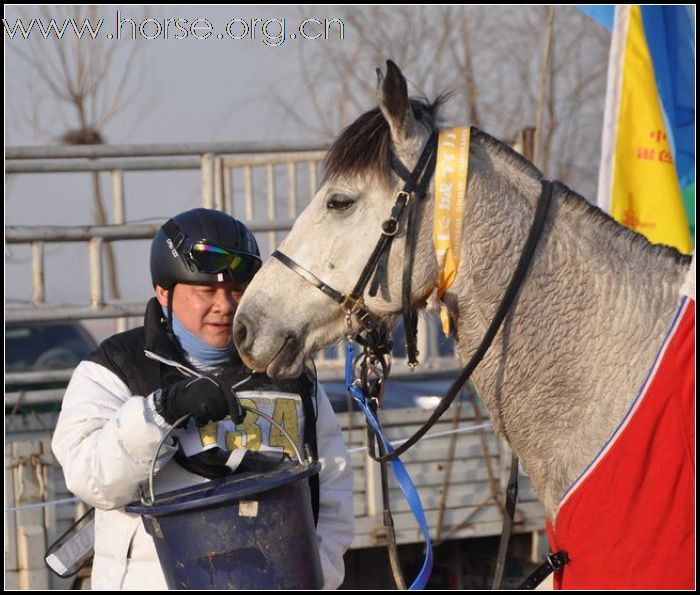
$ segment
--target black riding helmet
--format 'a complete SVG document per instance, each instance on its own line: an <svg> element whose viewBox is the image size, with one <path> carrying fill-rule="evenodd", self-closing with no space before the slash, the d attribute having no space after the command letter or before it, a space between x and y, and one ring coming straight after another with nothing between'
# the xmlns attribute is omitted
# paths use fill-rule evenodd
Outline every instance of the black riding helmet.
<svg viewBox="0 0 700 595"><path fill-rule="evenodd" d="M262 265L257 243L252 233L243 223L220 211L202 208L197 208L180 214L166 222L158 231L151 245L150 267L153 286L159 285L168 291L168 315L165 321L167 333L173 335L173 298L175 285L179 283L205 285L230 281L247 284Z"/></svg>
<svg viewBox="0 0 700 595"><path fill-rule="evenodd" d="M259 248L253 235L244 224L225 213L213 209L197 208L182 213L166 222L157 233L151 245L150 267L153 286L159 285L168 290L178 283L197 284L209 284L228 281L249 282L261 266Z"/></svg>

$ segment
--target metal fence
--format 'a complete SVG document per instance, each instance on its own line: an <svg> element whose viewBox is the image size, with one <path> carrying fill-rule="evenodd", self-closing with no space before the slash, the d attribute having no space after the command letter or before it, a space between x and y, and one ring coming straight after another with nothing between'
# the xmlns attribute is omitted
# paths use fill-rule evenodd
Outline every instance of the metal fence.
<svg viewBox="0 0 700 595"><path fill-rule="evenodd" d="M171 170L199 171L201 182L201 205L226 211L245 221L258 237L263 256L269 255L317 189L319 165L326 151L320 144L285 146L247 143L243 144L53 147L9 147L6 151L5 171L9 177L60 172L104 172L111 178L111 224L58 226L45 221L35 225L5 225L5 244L29 246L31 255L25 266L31 278L31 294L19 305L10 305L5 312L5 322L16 324L68 320L115 319L114 331L126 330L130 320L139 325L147 300L130 301L108 299L104 291L106 271L102 261L106 245L152 239L161 224L128 223L125 178L132 172ZM64 589L72 583L51 576L42 561L46 545L58 537L83 510L70 499L60 469L51 455L49 443L64 390L72 369L6 372L5 410L6 452L5 462L6 582L13 589ZM47 247L58 242L83 245L88 254L88 293L76 303L56 303L46 299ZM423 371L454 370L457 363L453 357L439 358L434 320L426 317L419 322ZM329 349L316 355L319 376L323 381L342 376L342 350ZM395 367L394 377L407 373L401 363Z"/></svg>
<svg viewBox="0 0 700 595"><path fill-rule="evenodd" d="M27 263L32 282L26 303L6 308L5 321L14 323L68 320L115 319L115 331L126 330L130 317L140 325L147 299L132 302L105 298L103 256L106 244L150 240L160 225L126 223L125 177L131 172L174 170L199 171L201 179L201 205L226 211L247 223L260 240L263 256L269 255L316 191L320 163L326 152L322 144L292 145L249 143L218 144L91 146L69 147L9 147L6 151L6 173L11 176L63 172L107 172L111 179L111 224L101 226L5 225L6 244L30 246L31 256ZM81 505L64 501L69 495L59 469L50 453L49 438L56 422L63 389L54 387L67 383L72 369L5 373L6 388L15 387L5 394L6 466L6 583L12 588L67 588L70 583L49 575L42 561L45 545L61 534L82 511ZM467 469L462 475L472 478L463 486L460 479L445 483L442 476L446 473L442 453L435 462L427 450L414 455L423 483L429 480L435 526L453 530L458 537L497 533L498 510L491 492L491 480L480 475L478 486ZM89 291L78 303L55 303L46 300L46 246L58 242L84 244L89 256ZM419 318L420 373L428 375L459 370L459 363L440 343L438 315L430 313ZM374 544L381 519L370 507L377 490L364 485L366 456L359 452L352 454L357 478L356 505L360 511L360 533L355 548ZM329 349L316 355L320 380L339 379L343 373L342 350ZM533 505L519 530L530 530L541 525L541 510ZM483 471L473 452L466 447L464 465ZM394 362L392 378L408 375L408 369L402 361ZM458 513L468 503L483 497L483 501L467 509L466 522ZM408 410L411 424L415 425L425 412ZM355 425L351 414L343 414L343 428ZM444 494L439 502L432 481L441 483ZM399 536L402 541L415 541L415 532ZM356 437L366 435L357 427L351 434ZM432 443L431 450L443 452L444 447ZM408 420L396 418L402 428ZM447 484L454 486L448 499Z"/></svg>
<svg viewBox="0 0 700 595"><path fill-rule="evenodd" d="M152 239L160 224L131 224L126 222L127 202L124 190L124 176L133 171L199 170L201 181L201 203L204 207L220 209L242 219L261 240L263 257L276 248L283 234L291 228L294 220L315 193L318 182L319 166L327 148L319 143L289 145L262 143L216 143L207 144L10 147L6 150L5 170L8 175L45 174L59 172L108 172L111 178L111 224L101 226L5 225L6 245L30 245L31 255L29 261L32 289L25 303L6 308L5 322L17 323L35 321L115 319L115 331L126 330L129 317L142 318L147 300L131 301L107 299L104 292L105 278L103 255L106 244ZM89 257L89 295L77 303L46 303L46 245L59 242L84 243ZM437 317L421 317L419 332L424 371L457 369L454 357L439 357L436 343ZM12 384L29 385L56 378L57 371L10 373ZM317 356L321 376L337 376L341 368L340 359L329 350ZM407 370L398 362L396 374L403 374ZM71 371L65 370L61 377L66 379Z"/></svg>

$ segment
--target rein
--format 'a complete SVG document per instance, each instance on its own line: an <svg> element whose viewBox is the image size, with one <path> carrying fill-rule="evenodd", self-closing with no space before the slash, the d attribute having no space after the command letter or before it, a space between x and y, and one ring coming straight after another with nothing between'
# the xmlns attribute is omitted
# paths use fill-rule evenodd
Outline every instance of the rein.
<svg viewBox="0 0 700 595"><path fill-rule="evenodd" d="M382 234L351 293L347 295L334 289L312 273L278 250L274 251L271 255L341 305L345 312L349 326L352 316L356 317L368 335L361 343L371 348L376 345L380 350L390 348L381 322L366 309L362 295L372 275L376 271L381 257L387 258L392 241L398 230L400 217L408 205L408 218L406 232L406 248L404 253L402 305L410 365L415 365L416 346L415 311L410 305L410 284L414 255L414 240L417 233L415 215L418 201L424 197L435 167L436 155L437 132L432 132L412 173L397 158L392 158L392 168L407 183L398 193L390 215L381 225ZM429 418L409 439L391 453L376 457L377 462L387 462L398 457L416 443L434 424L450 406L463 386L486 354L512 305L525 278L543 230L552 199L553 181L541 180L541 191L532 223L518 263L496 312L479 346Z"/></svg>
<svg viewBox="0 0 700 595"><path fill-rule="evenodd" d="M537 244L542 233L551 201L553 182L542 180L542 189L536 210L534 219L518 263L496 312L480 344L460 374L452 384L428 420L408 440L398 447L389 455L376 458L381 462L387 461L399 456L411 447L427 432L449 407L473 372L486 354L512 305L525 278L534 254Z"/></svg>
<svg viewBox="0 0 700 595"><path fill-rule="evenodd" d="M411 281L415 252L417 204L427 195L427 189L434 172L437 158L437 130L431 134L413 171L392 155L391 169L405 182L405 186L397 195L389 217L381 224L381 236L351 293L347 296L325 283L312 273L278 250L271 255L341 305L345 312L348 328L354 315L364 329L355 338L365 349L362 358L360 380L367 400L379 405L390 366L391 343L385 324L373 316L365 306L362 296L373 274L374 278L369 294L376 295L380 272L388 270L388 258L391 244L398 231L400 218L407 209L406 238L403 263L402 294L402 306L409 368L417 366L417 313L411 302ZM379 447L379 454L370 448L369 455L383 467L387 462L400 463L398 457L414 445L433 426L449 407L486 354L511 307L525 279L544 228L552 198L553 182L542 179L540 194L531 226L516 267L494 316L481 342L427 421L411 436L394 450ZM504 528L499 548L498 565L494 588L500 587L517 492L517 459L514 455L511 467L507 512L510 522L504 516ZM558 552L544 564L523 584L523 588L533 588L547 573L557 569L565 562L566 553ZM382 445L384 438L378 425L369 423L368 428L371 437L378 439L378 445ZM376 369L374 381L368 380L367 369ZM386 526L392 536L393 527ZM353 391L348 380L348 389Z"/></svg>

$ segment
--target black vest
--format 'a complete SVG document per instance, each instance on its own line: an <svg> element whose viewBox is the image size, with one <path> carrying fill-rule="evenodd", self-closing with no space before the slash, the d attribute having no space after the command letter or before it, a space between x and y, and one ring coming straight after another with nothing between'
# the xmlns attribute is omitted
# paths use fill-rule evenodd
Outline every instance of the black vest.
<svg viewBox="0 0 700 595"><path fill-rule="evenodd" d="M173 383L183 379L183 373L172 367L149 358L144 354L145 350L191 367L174 340L167 332L161 307L156 298L152 298L148 303L144 319L144 326L114 335L106 340L86 359L107 368L118 376L134 395L147 396L159 388L166 388ZM217 377L230 386L251 375L250 380L241 386L241 390L277 391L297 394L301 397L305 420L303 442L310 447L313 457L318 460L316 432L317 413L314 404L316 393L316 380L308 368L298 379L273 379L262 373L253 373L244 366L237 353ZM318 474L310 478L311 493L314 518L318 520L319 496L319 485Z"/></svg>

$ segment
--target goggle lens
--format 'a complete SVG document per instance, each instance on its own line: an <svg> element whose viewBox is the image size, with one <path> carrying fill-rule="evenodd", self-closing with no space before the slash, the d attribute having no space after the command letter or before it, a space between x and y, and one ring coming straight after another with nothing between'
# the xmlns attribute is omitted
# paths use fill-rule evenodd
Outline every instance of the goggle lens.
<svg viewBox="0 0 700 595"><path fill-rule="evenodd" d="M219 273L228 270L235 281L248 282L261 267L261 260L254 255L232 251L223 247L204 243L194 243L189 252L190 256L198 268L204 273Z"/></svg>

